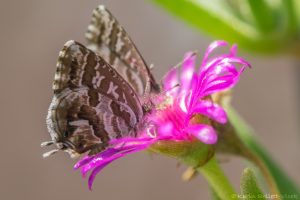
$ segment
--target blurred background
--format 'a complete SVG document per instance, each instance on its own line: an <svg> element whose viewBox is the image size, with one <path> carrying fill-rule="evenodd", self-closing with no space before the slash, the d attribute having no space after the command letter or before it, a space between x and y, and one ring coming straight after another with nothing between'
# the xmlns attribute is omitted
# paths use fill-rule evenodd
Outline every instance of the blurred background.
<svg viewBox="0 0 300 200"><path fill-rule="evenodd" d="M0 173L0 198L12 200L25 199L41 199L45 200L56 199L128 199L132 200L169 199L209 199L209 188L203 177L199 177L187 183L181 180L181 175L185 168L172 159L157 155L151 155L145 152L131 155L115 162L98 175L92 193L88 190L86 180L82 179L80 173L72 169L75 160L71 160L67 154L59 153L47 159L43 159L42 155L47 149L40 149L40 143L50 138L46 128L45 118L53 93L51 88L58 54L65 42L72 39L85 43L84 33L90 20L92 10L99 4L105 4L125 28L148 63L155 64L154 75L159 80L167 69L181 60L185 52L191 50L199 50L199 60L212 39L173 17L149 1L133 0L111 0L93 1L71 0L46 0L8 1L0 0L0 22L1 26L0 49L1 66L0 71L0 82L1 94L0 103L1 141L0 150L2 155ZM256 131L258 139L296 183L300 184L300 161L299 106L297 74L299 63L286 56L266 57L251 55L239 50L239 54L251 63L253 68L244 73L240 82L234 90L234 106ZM235 158L223 163L224 169L237 188L244 163L240 160Z"/></svg>

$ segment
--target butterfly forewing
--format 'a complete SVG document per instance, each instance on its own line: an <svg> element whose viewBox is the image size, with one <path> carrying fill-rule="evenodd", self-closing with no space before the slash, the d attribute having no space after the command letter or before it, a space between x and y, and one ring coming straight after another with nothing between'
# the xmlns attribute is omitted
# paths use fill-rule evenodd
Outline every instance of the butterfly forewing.
<svg viewBox="0 0 300 200"><path fill-rule="evenodd" d="M116 69L119 73L134 89L140 96L146 94L150 92L159 92L159 87L152 75L144 60L137 49L132 41L124 29L113 16L104 6L100 5L93 12L92 19L90 24L86 33L86 37L88 42L88 47L94 50L98 53L112 66ZM148 89L150 91L144 91Z"/></svg>

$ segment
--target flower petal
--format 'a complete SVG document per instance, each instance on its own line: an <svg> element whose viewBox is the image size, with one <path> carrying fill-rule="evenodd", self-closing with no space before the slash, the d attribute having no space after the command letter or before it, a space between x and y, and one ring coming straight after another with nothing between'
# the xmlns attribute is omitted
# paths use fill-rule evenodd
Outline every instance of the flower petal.
<svg viewBox="0 0 300 200"><path fill-rule="evenodd" d="M186 131L197 138L201 141L206 144L215 144L217 141L217 135L215 131L212 127L207 125L200 124L198 125L190 125L187 129Z"/></svg>
<svg viewBox="0 0 300 200"><path fill-rule="evenodd" d="M180 77L180 89L181 91L185 91L189 89L191 84L192 79L194 72L195 60L196 58L195 53L191 52L189 52L184 56L184 60L182 66Z"/></svg>
<svg viewBox="0 0 300 200"><path fill-rule="evenodd" d="M237 45L235 44L234 43L230 49L230 55L232 56L236 56L237 52Z"/></svg>
<svg viewBox="0 0 300 200"><path fill-rule="evenodd" d="M168 136L173 133L174 133L174 126L172 122L171 121L164 123L160 124L159 128L158 126L158 131L159 135L164 136Z"/></svg>
<svg viewBox="0 0 300 200"><path fill-rule="evenodd" d="M225 124L227 121L227 115L224 109L220 106L210 101L199 101L199 102L191 111L191 116L195 113L201 114L205 115L213 120L214 120L220 123Z"/></svg>
<svg viewBox="0 0 300 200"><path fill-rule="evenodd" d="M92 190L92 186L95 178L97 174L109 164L115 160L122 157L123 156L125 155L119 154L114 156L113 156L106 160L100 163L94 168L90 176L89 177L88 182L88 186L90 190Z"/></svg>
<svg viewBox="0 0 300 200"><path fill-rule="evenodd" d="M124 151L121 151L121 153L116 154L104 160L99 162L94 168L90 176L89 177L88 184L90 191L92 188L92 186L95 178L97 174L103 170L106 166L115 160L120 158L126 155L139 151L143 150L149 146L147 145L137 145Z"/></svg>
<svg viewBox="0 0 300 200"><path fill-rule="evenodd" d="M216 63L208 68L200 74L200 78L199 78L201 81L198 88L197 93L199 97L199 98L213 93L227 89L229 89L235 85L238 81L241 74L246 67L250 67L250 65L246 62L241 61L240 58L227 58L223 60L220 60ZM230 62L232 61L242 65L239 70L237 70L233 63Z"/></svg>
<svg viewBox="0 0 300 200"><path fill-rule="evenodd" d="M228 75L228 76L219 77L214 80L207 85L205 89L202 92L201 97L205 96L221 91L229 89L236 85L237 81L238 83L239 78L238 76L236 77Z"/></svg>
<svg viewBox="0 0 300 200"><path fill-rule="evenodd" d="M215 41L209 45L206 51L202 61L202 66L206 65L206 63L211 53L217 48L221 46L226 46L229 44L225 41L219 40L220 41Z"/></svg>
<svg viewBox="0 0 300 200"><path fill-rule="evenodd" d="M176 88L174 88L175 86L179 84L179 74L178 69L177 67L173 67L173 68L169 70L165 76L164 76L162 81L163 85L163 88L166 93L172 96L176 95L178 93L179 89L178 87Z"/></svg>
<svg viewBox="0 0 300 200"><path fill-rule="evenodd" d="M73 168L76 169L77 169L89 163L94 157L92 156L86 156L83 158L75 164Z"/></svg>

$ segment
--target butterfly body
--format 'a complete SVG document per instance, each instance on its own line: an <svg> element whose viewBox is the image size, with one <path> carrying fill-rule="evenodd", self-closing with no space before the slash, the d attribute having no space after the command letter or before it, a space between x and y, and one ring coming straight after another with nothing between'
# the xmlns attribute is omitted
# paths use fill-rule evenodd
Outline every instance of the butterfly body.
<svg viewBox="0 0 300 200"><path fill-rule="evenodd" d="M87 36L89 48L75 41L68 41L60 52L53 84L54 96L48 111L47 121L47 125L52 141L43 143L42 146L47 146L53 144L57 144L57 149L49 152L43 155L46 157L60 150L66 151L72 155L85 153L87 152L92 155L102 151L109 146L109 141L116 138L127 137L136 137L146 126L145 120L148 113L151 112L151 101L152 93L159 93L159 86L155 81L149 69L140 55L129 37L124 30L107 10L100 5L94 12L91 24L88 30L93 26L93 35Z"/></svg>

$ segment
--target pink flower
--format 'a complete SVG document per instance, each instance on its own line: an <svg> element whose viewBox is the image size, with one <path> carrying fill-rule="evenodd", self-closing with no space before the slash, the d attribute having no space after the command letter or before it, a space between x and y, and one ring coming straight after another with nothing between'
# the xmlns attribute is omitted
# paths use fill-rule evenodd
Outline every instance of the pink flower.
<svg viewBox="0 0 300 200"><path fill-rule="evenodd" d="M211 94L232 88L238 82L240 75L246 67L251 66L244 60L236 56L236 45L232 46L229 53L209 58L212 52L218 47L228 45L223 41L216 41L211 44L206 51L199 70L195 70L195 54L191 53L187 53L182 64L182 68L175 67L168 72L163 80L163 88L166 92L160 96L161 102L157 104L151 115L146 117L149 125L147 130L141 132L139 137L135 138L122 138L114 140L110 142L110 148L94 156L87 156L79 161L74 167L76 169L80 168L83 176L92 171L89 177L88 185L90 189L96 175L106 166L113 161L126 155L132 153L146 149L151 145L160 140L185 141L190 141L196 138L202 142L208 144L214 144L217 140L217 134L213 127L207 124L195 124L192 119L197 113L222 124L227 123L227 115L223 108L213 102L210 97Z"/></svg>
<svg viewBox="0 0 300 200"><path fill-rule="evenodd" d="M195 114L200 114L220 123L223 124L227 122L227 115L223 108L213 102L210 97L211 94L232 88L238 81L241 74L245 68L251 65L244 60L236 56L236 45L232 46L229 54L224 54L216 57L210 58L209 57L213 50L220 46L225 46L228 44L223 41L216 41L209 46L206 52L199 70L195 70L195 54L191 53L187 53L184 60L181 68L173 68L167 73L163 80L164 89L172 102L157 112L157 116L154 120L158 128L158 135L167 135L174 140L190 140L194 137L207 144L214 144L217 140L217 135L215 130L210 125L204 124L194 124L190 121ZM180 88L173 88L179 84ZM237 65L241 65L239 69L237 69Z"/></svg>
<svg viewBox="0 0 300 200"><path fill-rule="evenodd" d="M157 140L155 138L147 137L142 137L138 138L123 138L112 141L110 143L112 147L109 148L94 156L86 156L80 160L80 161L75 164L74 169L80 169L83 176L84 178L88 172L92 171L89 177L88 182L89 190L90 188L91 191L93 182L96 176L102 169L113 161L122 157L128 154L143 150L147 148Z"/></svg>

